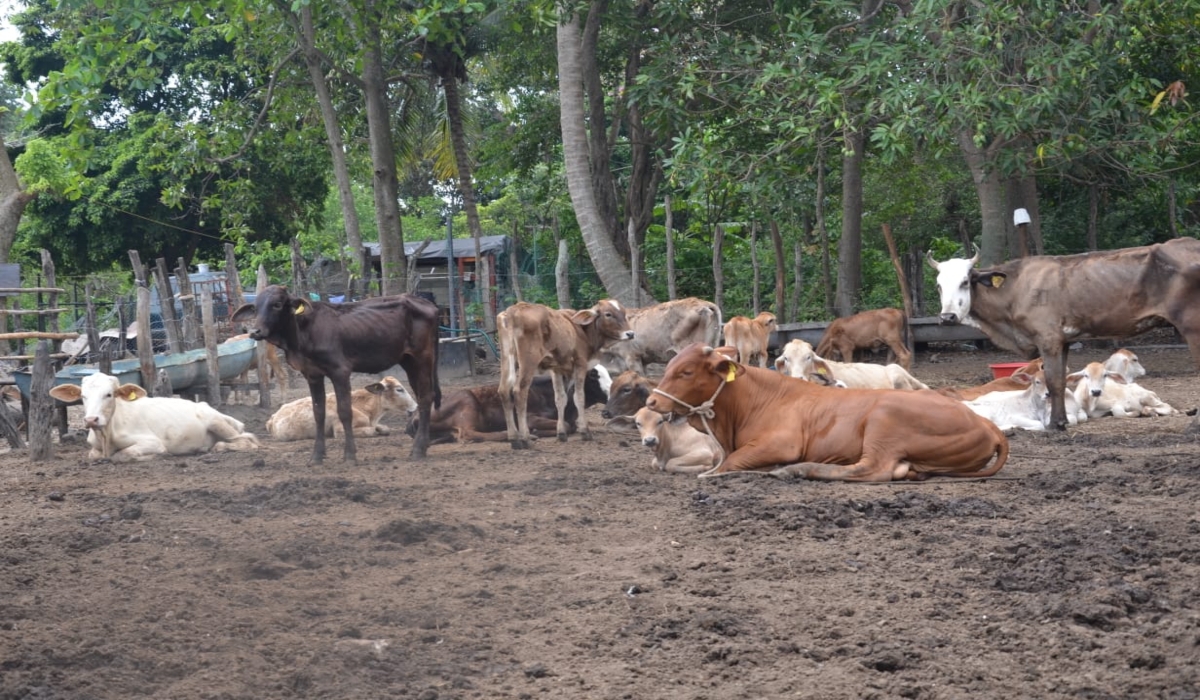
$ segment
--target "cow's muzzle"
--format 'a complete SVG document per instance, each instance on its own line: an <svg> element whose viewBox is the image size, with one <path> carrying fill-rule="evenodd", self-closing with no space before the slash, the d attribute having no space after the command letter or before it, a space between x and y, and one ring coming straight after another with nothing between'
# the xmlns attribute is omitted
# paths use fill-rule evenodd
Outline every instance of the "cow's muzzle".
<svg viewBox="0 0 1200 700"><path fill-rule="evenodd" d="M603 409L601 412L601 416L606 419L610 419L613 417L611 413L608 409Z"/></svg>
<svg viewBox="0 0 1200 700"><path fill-rule="evenodd" d="M1101 396L1102 392L1102 390L1096 390L1094 389L1090 392L1093 397L1097 397Z"/></svg>
<svg viewBox="0 0 1200 700"><path fill-rule="evenodd" d="M642 439L643 446L649 447L653 447L657 446L658 442L658 438L654 436L649 436Z"/></svg>
<svg viewBox="0 0 1200 700"><path fill-rule="evenodd" d="M248 334L250 338L256 341L264 340L263 334L257 329L252 329Z"/></svg>
<svg viewBox="0 0 1200 700"><path fill-rule="evenodd" d="M959 318L957 314L953 313L942 313L939 317L940 325L954 325L959 323Z"/></svg>

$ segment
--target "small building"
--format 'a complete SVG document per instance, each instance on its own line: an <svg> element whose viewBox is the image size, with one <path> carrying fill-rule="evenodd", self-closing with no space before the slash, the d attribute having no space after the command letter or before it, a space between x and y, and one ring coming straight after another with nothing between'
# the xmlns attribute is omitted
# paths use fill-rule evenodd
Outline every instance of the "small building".
<svg viewBox="0 0 1200 700"><path fill-rule="evenodd" d="M453 270L448 267L447 240L431 240L421 252L414 269L418 277L416 292L433 301L442 312L442 326L450 327L450 270L455 291L455 315L460 328L479 328L484 309L480 308L481 298L474 238L454 238L450 257L454 262ZM490 279L488 283L493 290L492 307L488 312L493 317L501 310L500 300L511 296L511 285L508 274L509 256L514 253L509 235L481 236L480 243L480 254L487 259ZM380 274L380 244L376 243L363 243L370 251L376 276ZM405 241L405 255L411 258L424 241Z"/></svg>

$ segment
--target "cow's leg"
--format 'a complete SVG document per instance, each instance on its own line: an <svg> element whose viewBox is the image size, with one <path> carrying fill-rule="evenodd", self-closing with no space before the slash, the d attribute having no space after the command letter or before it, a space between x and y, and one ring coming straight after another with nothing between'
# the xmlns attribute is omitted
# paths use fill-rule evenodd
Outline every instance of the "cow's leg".
<svg viewBox="0 0 1200 700"><path fill-rule="evenodd" d="M306 377L309 387L316 434L311 459L312 464L319 464L323 462L326 455L326 438L325 434L326 404L325 381L324 375L315 377Z"/></svg>
<svg viewBox="0 0 1200 700"><path fill-rule="evenodd" d="M400 362L418 405L417 414L417 426L413 439L413 445L410 451L409 459L422 459L426 457L428 445L430 444L430 431L434 399L438 391L436 357L418 358L407 354Z"/></svg>
<svg viewBox="0 0 1200 700"><path fill-rule="evenodd" d="M880 482L903 479L908 476L910 465L906 462L891 460L886 462L874 463L864 459L853 465L845 465L805 462L783 465L771 471L770 475L779 478L802 478L811 480L832 481Z"/></svg>
<svg viewBox="0 0 1200 700"><path fill-rule="evenodd" d="M212 450L216 452L233 451L252 451L261 447L257 437L244 431L244 425L224 415L214 420L208 428L208 432L215 441Z"/></svg>
<svg viewBox="0 0 1200 700"><path fill-rule="evenodd" d="M1065 430L1068 424L1065 406L1065 393L1067 348L1061 343L1054 343L1042 349L1044 373L1046 385L1050 395L1051 403L1051 414L1050 429Z"/></svg>
<svg viewBox="0 0 1200 700"><path fill-rule="evenodd" d="M716 467L700 474L701 479L726 474L749 471L764 472L779 464L779 460L770 455L768 451L771 447L764 448L756 446L745 446L732 452Z"/></svg>
<svg viewBox="0 0 1200 700"><path fill-rule="evenodd" d="M556 433L559 441L565 442L567 437L565 414L568 398L566 391L566 387L561 374L557 370L551 372L551 378L557 412Z"/></svg>
<svg viewBox="0 0 1200 700"><path fill-rule="evenodd" d="M166 445L157 437L149 436L139 436L137 442L112 454L111 461L116 462L145 461L167 453Z"/></svg>
<svg viewBox="0 0 1200 700"><path fill-rule="evenodd" d="M513 449L529 449L531 445L528 418L528 401L530 388L532 384L534 372L532 368L520 367L512 410L517 428L517 435L510 440Z"/></svg>
<svg viewBox="0 0 1200 700"><path fill-rule="evenodd" d="M351 395L349 371L344 374L330 375L330 380L333 386L336 402L338 420L343 429L344 435L344 461L352 463L357 461L355 435L353 428L353 408Z"/></svg>
<svg viewBox="0 0 1200 700"><path fill-rule="evenodd" d="M586 402L585 395L585 383L588 369L585 363L581 368L576 370L574 380L574 401L577 412L577 427L582 439L587 442L593 440L585 411ZM564 419L563 431L560 435L560 440L565 440L567 429Z"/></svg>
<svg viewBox="0 0 1200 700"><path fill-rule="evenodd" d="M908 349L901 343L897 343L894 339L887 342L890 353L895 356L895 362L901 365L906 371L910 370L912 356Z"/></svg>

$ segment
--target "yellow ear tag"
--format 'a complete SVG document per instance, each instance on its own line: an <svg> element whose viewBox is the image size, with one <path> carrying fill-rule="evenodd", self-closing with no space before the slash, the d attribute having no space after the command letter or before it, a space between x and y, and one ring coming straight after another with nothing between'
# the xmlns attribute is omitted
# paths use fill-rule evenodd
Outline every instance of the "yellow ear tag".
<svg viewBox="0 0 1200 700"><path fill-rule="evenodd" d="M828 371L826 367L820 367L816 369L815 373L822 376L826 376L828 373Z"/></svg>
<svg viewBox="0 0 1200 700"><path fill-rule="evenodd" d="M993 288L1000 288L1004 283L1006 278L1001 275L993 275L992 280L991 280Z"/></svg>
<svg viewBox="0 0 1200 700"><path fill-rule="evenodd" d="M129 401L133 401L139 398L139 395L134 392L127 392L125 398Z"/></svg>
<svg viewBox="0 0 1200 700"><path fill-rule="evenodd" d="M727 383L731 383L735 381L736 377L736 366L730 363L725 379Z"/></svg>
<svg viewBox="0 0 1200 700"><path fill-rule="evenodd" d="M299 315L305 312L306 308L307 308L305 304L301 303L296 308L294 314Z"/></svg>

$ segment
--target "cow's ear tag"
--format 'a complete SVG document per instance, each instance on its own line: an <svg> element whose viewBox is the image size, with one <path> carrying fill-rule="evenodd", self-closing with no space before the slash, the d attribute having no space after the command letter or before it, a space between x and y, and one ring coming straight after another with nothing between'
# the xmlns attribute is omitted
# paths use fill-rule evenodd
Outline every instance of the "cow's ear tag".
<svg viewBox="0 0 1200 700"><path fill-rule="evenodd" d="M299 315L305 312L307 307L304 303L299 303L296 307L294 314Z"/></svg>
<svg viewBox="0 0 1200 700"><path fill-rule="evenodd" d="M991 283L993 288L1000 288L1006 280L1005 276L996 274L992 276Z"/></svg>
<svg viewBox="0 0 1200 700"><path fill-rule="evenodd" d="M125 399L128 401L133 401L139 398L139 396L136 392L128 391L125 395Z"/></svg>
<svg viewBox="0 0 1200 700"><path fill-rule="evenodd" d="M735 381L736 377L736 366L731 363L729 366L725 379L727 383L731 383Z"/></svg>
<svg viewBox="0 0 1200 700"><path fill-rule="evenodd" d="M828 369L823 366L819 367L815 370L815 373L821 376L828 376Z"/></svg>

